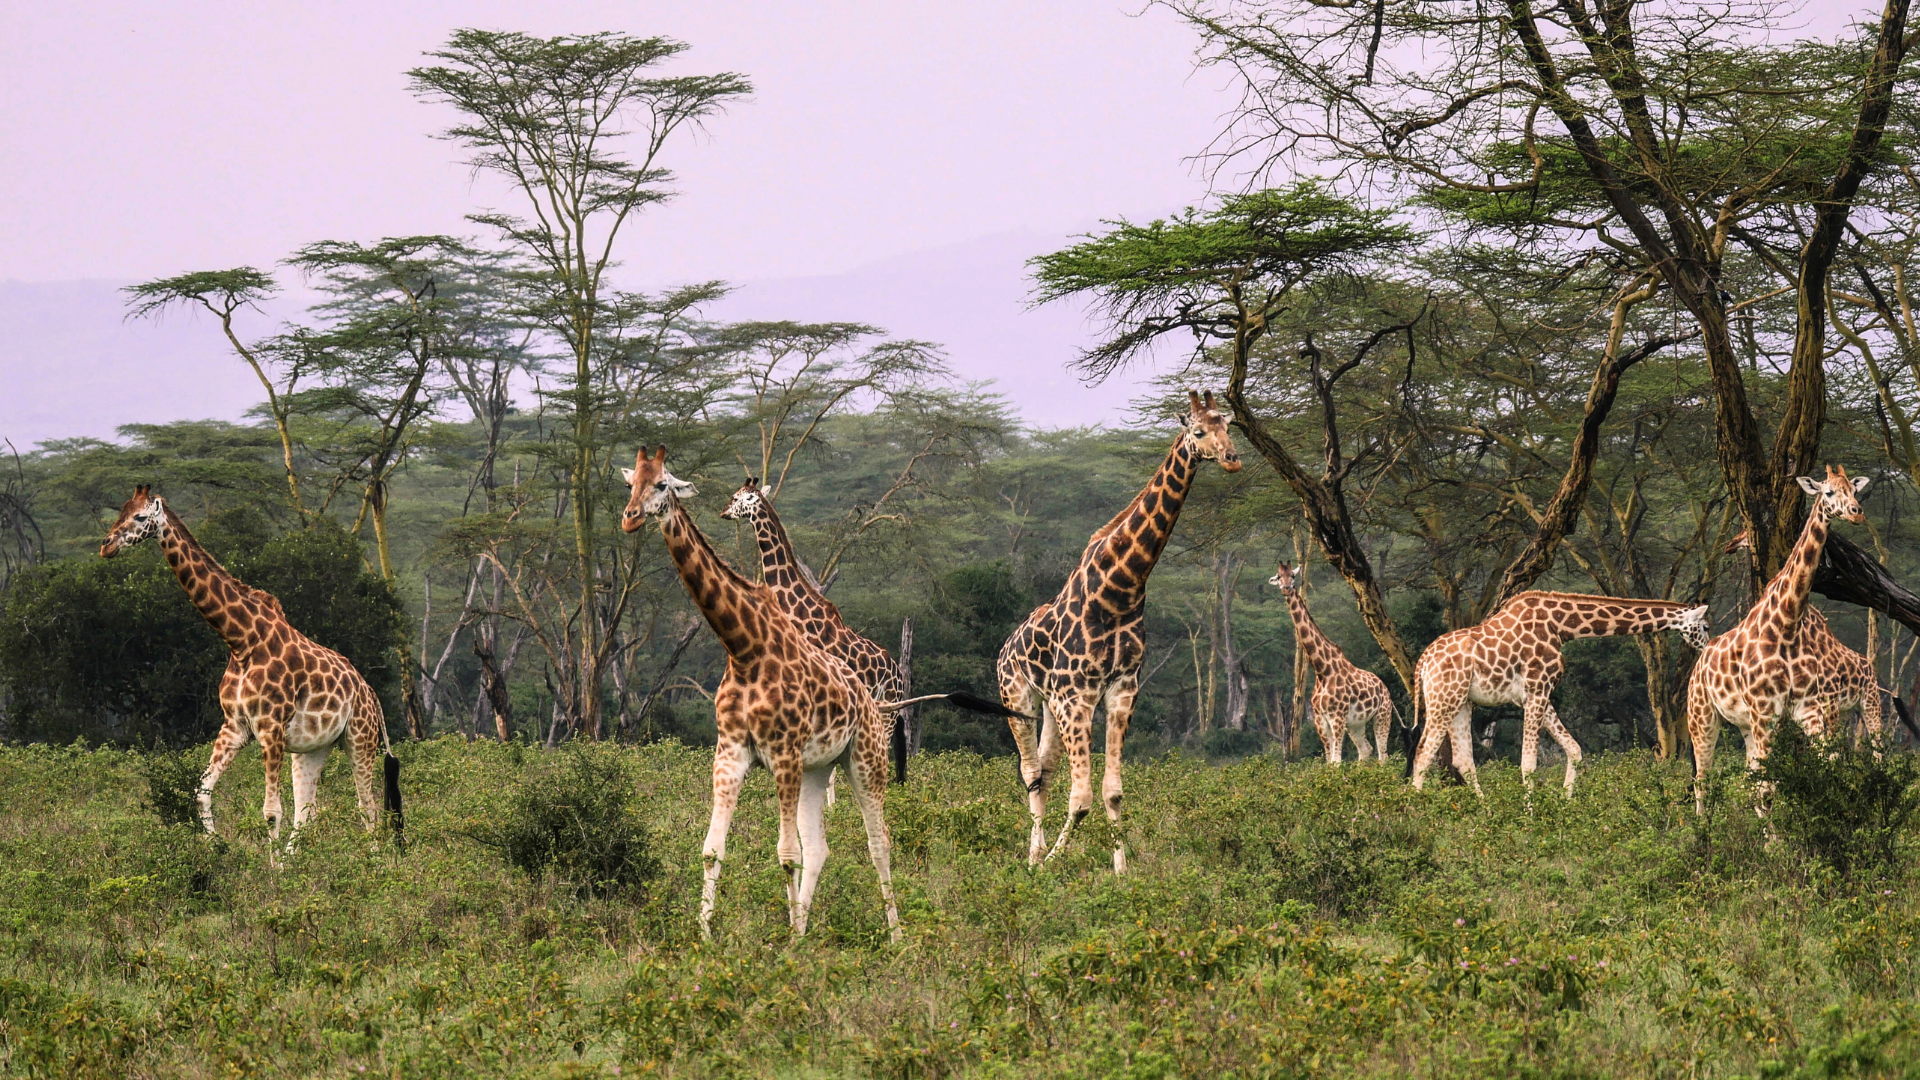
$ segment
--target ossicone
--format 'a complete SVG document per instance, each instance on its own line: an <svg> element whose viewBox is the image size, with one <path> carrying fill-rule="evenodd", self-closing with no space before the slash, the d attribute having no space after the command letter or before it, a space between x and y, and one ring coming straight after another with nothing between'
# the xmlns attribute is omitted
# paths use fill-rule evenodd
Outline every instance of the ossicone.
<svg viewBox="0 0 1920 1080"><path fill-rule="evenodd" d="M1192 411L1197 412L1201 411L1204 407L1198 392L1190 389L1189 391L1190 407Z"/></svg>

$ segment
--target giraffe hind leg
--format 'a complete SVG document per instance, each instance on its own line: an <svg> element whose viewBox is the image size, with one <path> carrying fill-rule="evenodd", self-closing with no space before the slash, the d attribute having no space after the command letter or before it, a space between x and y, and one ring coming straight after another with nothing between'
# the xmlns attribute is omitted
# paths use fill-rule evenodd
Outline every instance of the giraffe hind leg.
<svg viewBox="0 0 1920 1080"><path fill-rule="evenodd" d="M824 816L827 795L836 769L831 766L802 773L797 813L798 838L801 848L802 870L798 888L797 911L794 926L796 936L804 937L807 931L813 897L828 853Z"/></svg>
<svg viewBox="0 0 1920 1080"><path fill-rule="evenodd" d="M890 836L885 822L884 805L887 771L885 753L861 756L856 754L848 771L850 789L860 811L868 843L870 858L874 866L882 895L885 916L891 940L896 944L901 941L897 900L892 884L890 859L891 849Z"/></svg>
<svg viewBox="0 0 1920 1080"><path fill-rule="evenodd" d="M702 847L703 885L699 921L703 939L711 939L711 923L716 901L718 883L732 817L735 811L741 787L752 762L751 750L743 743L723 735L716 747L713 768L713 801L709 829Z"/></svg>
<svg viewBox="0 0 1920 1080"><path fill-rule="evenodd" d="M329 744L313 751L292 754L292 779L294 812L286 849L291 854L300 831L306 826L317 806L318 784L331 749Z"/></svg>

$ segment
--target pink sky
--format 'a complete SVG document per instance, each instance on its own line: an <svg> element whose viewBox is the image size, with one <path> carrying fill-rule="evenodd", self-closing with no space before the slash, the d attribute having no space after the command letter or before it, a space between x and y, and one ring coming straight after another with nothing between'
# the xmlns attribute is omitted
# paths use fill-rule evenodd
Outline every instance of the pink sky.
<svg viewBox="0 0 1920 1080"><path fill-rule="evenodd" d="M9 226L0 232L0 284L96 279L118 283L193 269L272 264L304 242L426 232L477 233L462 215L511 202L490 180L473 181L454 146L431 137L451 116L410 96L403 72L460 25L518 29L539 34L609 30L676 37L694 46L678 66L687 71L736 70L753 79L755 95L669 151L683 195L629 227L620 249L627 281L649 287L715 277L746 284L742 310L773 314L752 302L752 283L840 276L912 253L1012 235L1029 238L989 266L981 295L951 294L950 313L961 327L998 322L1001 339L1023 339L1019 260L1114 215L1152 217L1204 198L1205 182L1184 158L1202 148L1228 102L1218 76L1191 74L1192 38L1163 11L1099 0L1078 3L848 4L442 3L8 5L0 20L0 196ZM59 433L106 434L102 422L228 414L257 395L240 370L228 371L211 327L204 355L164 366L73 355L108 388L174 371L200 386L183 401L162 385L129 417L68 381L45 386L30 424L19 418L30 402L0 403L0 426L36 439ZM1032 343L1046 355L953 355L963 374L981 378L1048 369L1056 390L1083 331L1078 311L1041 315ZM1066 423L1112 418L1130 389L1083 390L1068 386L1024 411L1037 422ZM38 368L46 351L73 352L81 343L0 344L0 365ZM85 337L138 351L142 335L189 332L97 326ZM875 312L838 309L831 299L794 317L882 320ZM889 329L917 336L949 328L939 319Z"/></svg>
<svg viewBox="0 0 1920 1080"><path fill-rule="evenodd" d="M209 327L118 326L105 283L245 264L269 267L304 242L429 232L478 233L462 216L490 206L518 209L490 180L473 181L454 146L431 138L451 116L410 96L403 72L462 25L544 34L608 30L672 36L692 44L681 70L745 72L756 94L668 153L683 195L629 226L620 249L626 281L646 287L718 277L746 286L732 310L746 315L877 321L902 334L948 341L962 375L998 378L1029 420L1052 424L1116 419L1132 387L1079 388L1063 367L1088 333L1078 311L1022 312L1023 260L1113 216L1151 218L1205 198L1205 180L1186 159L1205 146L1233 98L1220 72L1193 73L1191 34L1142 0L1023 3L468 3L288 4L147 3L9 4L0 9L0 291L0 367L14 374L12 402L0 395L0 435L28 441L60 434L108 434L115 423L237 413L259 395ZM103 282L70 309L101 325L80 326L24 283ZM890 281L928 252L942 291L869 304L875 289L912 292L912 281ZM1809 20L1825 24L1837 7L1815 3ZM807 310L776 310L779 298L804 297Z"/></svg>

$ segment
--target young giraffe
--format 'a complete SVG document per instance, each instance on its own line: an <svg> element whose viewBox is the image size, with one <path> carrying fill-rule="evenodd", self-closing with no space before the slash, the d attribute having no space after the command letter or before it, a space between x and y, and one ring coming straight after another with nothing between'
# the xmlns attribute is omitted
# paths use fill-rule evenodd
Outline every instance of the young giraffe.
<svg viewBox="0 0 1920 1080"><path fill-rule="evenodd" d="M1350 663L1340 648L1324 636L1313 619L1300 589L1306 579L1302 567L1290 567L1283 560L1269 583L1278 587L1286 598L1298 648L1304 650L1315 675L1311 704L1313 722L1322 739L1327 761L1340 764L1344 743L1350 736L1356 747L1357 760L1365 761L1374 751L1382 761L1387 757L1394 709L1386 686L1379 676ZM1370 747L1366 735L1371 721L1375 743Z"/></svg>
<svg viewBox="0 0 1920 1080"><path fill-rule="evenodd" d="M834 604L825 597L795 553L784 527L756 478L748 477L719 516L726 520L747 520L754 529L763 569L763 580L781 607L809 638L848 665L876 702L893 702L900 698L900 668L886 649L847 627ZM897 783L904 783L906 766L905 728L895 722L891 739ZM826 803L833 804L833 788L830 780Z"/></svg>
<svg viewBox="0 0 1920 1080"><path fill-rule="evenodd" d="M1204 400L1190 390L1190 407L1182 433L1142 492L1094 536L1057 597L1035 609L1005 641L996 665L1002 704L1041 721L1009 718L1032 815L1028 863L1037 864L1062 852L1075 825L1091 810L1091 747L1093 712L1104 702L1107 717L1103 798L1108 819L1117 826L1120 818L1122 745L1138 688L1138 674L1144 658L1144 602L1147 579L1174 526L1202 459L1216 461L1229 473L1242 468L1223 416L1215 409L1211 391ZM1048 782L1064 745L1072 777L1067 821L1048 854L1043 829ZM1125 845L1117 840L1113 860L1115 873L1126 872Z"/></svg>
<svg viewBox="0 0 1920 1080"><path fill-rule="evenodd" d="M1811 737L1818 739L1829 733L1838 716L1858 706L1861 710L1861 722L1871 737L1883 735L1893 696L1881 688L1869 659L1836 638L1823 613L1809 602L1795 641L1790 662L1792 680L1789 713ZM1725 549L1729 552L1750 550L1748 534L1744 531Z"/></svg>
<svg viewBox="0 0 1920 1080"><path fill-rule="evenodd" d="M198 544L183 522L145 484L123 506L99 551L107 559L158 534L163 554L196 608L230 648L229 661L218 691L224 720L197 791L201 822L209 834L215 831L211 797L219 779L249 740L259 739L265 776L264 814L273 840L277 843L283 808L280 787L282 761L291 753L295 817L287 848L314 812L319 777L333 745L344 737L352 759L354 784L367 831L377 828L380 810L372 781L384 753L385 808L394 815L396 842L401 836L398 760L390 752L380 700L345 657L312 641L290 625L276 597L236 580Z"/></svg>
<svg viewBox="0 0 1920 1080"><path fill-rule="evenodd" d="M1801 534L1783 565L1739 624L1711 642L1701 653L1692 670L1687 693L1688 724L1696 763L1696 811L1705 814L1704 780L1716 746L1721 718L1731 722L1744 736L1748 769L1756 769L1765 757L1775 723L1788 715L1797 679L1795 669L1814 657L1799 657L1819 647L1818 639L1807 641L1805 617L1813 575L1819 563L1834 517L1861 524L1865 519L1857 499L1871 477L1848 478L1843 468L1829 467L1824 481L1798 476L1798 483L1814 500Z"/></svg>
<svg viewBox="0 0 1920 1080"><path fill-rule="evenodd" d="M714 698L718 738L714 756L712 817L703 848L705 871L699 919L703 936L709 937L727 836L744 778L756 760L772 770L781 815L777 854L787 877L790 923L797 936L804 936L819 875L827 855L823 802L833 766L844 768L862 816L892 938L901 938L890 869L890 842L883 814L890 722L848 666L813 641L781 607L770 587L741 578L716 552L678 500L697 494L693 486L667 472L663 445L650 457L641 449L633 469L623 471L631 493L620 527L632 534L657 517L670 554L689 593L729 654L727 670Z"/></svg>
<svg viewBox="0 0 1920 1080"><path fill-rule="evenodd" d="M1480 793L1469 734L1473 705L1515 704L1524 707L1521 771L1529 787L1536 767L1540 729L1545 726L1566 753L1565 791L1571 795L1582 751L1553 710L1550 697L1564 669L1561 651L1566 642L1578 638L1678 630L1696 649L1706 643L1708 606L1675 602L1535 591L1519 593L1479 625L1444 633L1425 649L1417 662L1412 705L1421 736L1411 769L1413 786L1419 788L1443 741L1451 740L1454 768Z"/></svg>

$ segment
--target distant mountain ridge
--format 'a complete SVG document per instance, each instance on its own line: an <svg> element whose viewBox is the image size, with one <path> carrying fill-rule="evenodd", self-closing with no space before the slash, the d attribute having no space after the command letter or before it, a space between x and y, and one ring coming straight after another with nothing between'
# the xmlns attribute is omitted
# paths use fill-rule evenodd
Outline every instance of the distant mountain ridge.
<svg viewBox="0 0 1920 1080"><path fill-rule="evenodd" d="M1083 312L1064 304L1028 310L1024 259L1059 246L1064 238L1013 232L885 259L843 274L747 282L707 313L723 320L859 321L881 326L894 336L937 342L944 346L955 373L968 380L989 380L1030 425L1050 427L1120 422L1139 389L1130 377L1088 389L1066 367L1092 339ZM193 419L238 420L265 395L249 370L233 355L211 314L181 308L158 320L127 320L123 282L90 280L59 282L0 281L0 434L23 452L46 440L77 437L111 438L119 425ZM298 308L299 300L286 300L243 316L242 337L263 335Z"/></svg>

